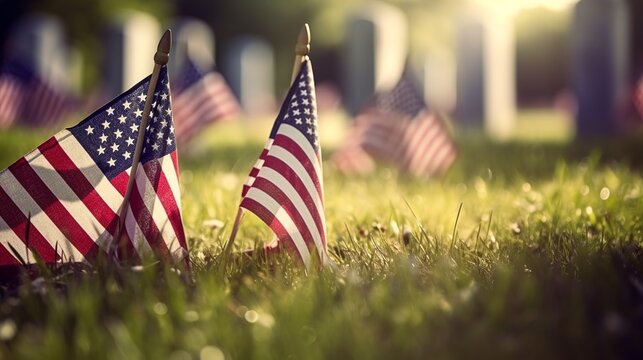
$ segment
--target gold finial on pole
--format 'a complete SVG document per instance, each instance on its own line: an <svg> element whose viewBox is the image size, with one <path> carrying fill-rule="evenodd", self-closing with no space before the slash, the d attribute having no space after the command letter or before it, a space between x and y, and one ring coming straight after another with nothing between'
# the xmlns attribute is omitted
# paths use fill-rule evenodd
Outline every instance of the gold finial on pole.
<svg viewBox="0 0 643 360"><path fill-rule="evenodd" d="M155 64L147 91L147 95L141 120L139 127L136 145L133 156L132 165L127 188L119 212L119 219L117 228L115 233L114 240L119 247L124 248L126 239L122 237L129 201L134 186L136 181L136 174L145 140L145 130L148 124L155 91L162 67L168 63L171 46L171 32L168 28L164 33L159 42L157 47L157 51L154 56L154 60Z"/></svg>
<svg viewBox="0 0 643 360"><path fill-rule="evenodd" d="M304 60L304 57L308 55L310 51L310 39L311 39L309 26L306 22L301 29L299 33L295 47L295 61L293 66L293 70L291 78L292 83L300 69L302 61Z"/></svg>

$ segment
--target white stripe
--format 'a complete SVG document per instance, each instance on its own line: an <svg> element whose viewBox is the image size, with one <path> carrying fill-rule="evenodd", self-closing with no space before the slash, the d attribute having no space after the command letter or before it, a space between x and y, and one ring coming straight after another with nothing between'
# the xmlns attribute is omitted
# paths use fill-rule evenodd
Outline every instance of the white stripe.
<svg viewBox="0 0 643 360"><path fill-rule="evenodd" d="M315 171L318 175L322 196L323 198L323 174L320 162L321 158L321 155L316 153L314 149L307 138L303 134L303 133L296 128L288 124L283 124L279 127L278 134L282 134L290 138L295 141L304 152L308 158L310 162L314 167Z"/></svg>
<svg viewBox="0 0 643 360"><path fill-rule="evenodd" d="M138 224L134 216L132 211L131 206L128 206L125 219L125 226L128 236L134 247L134 248L141 258L153 256L153 251L150 245L146 240L143 233Z"/></svg>
<svg viewBox="0 0 643 360"><path fill-rule="evenodd" d="M9 243L22 258L25 262L30 263L35 263L35 259L31 250L27 248L26 244L20 239L2 217L0 217L0 242L13 257L15 257L14 253L8 245Z"/></svg>
<svg viewBox="0 0 643 360"><path fill-rule="evenodd" d="M0 185L11 198L24 216L30 217L31 224L45 239L51 246L54 249L58 248L65 258L72 261L80 261L84 260L84 256L79 252L49 217L32 198L10 171L5 171L0 176Z"/></svg>
<svg viewBox="0 0 643 360"><path fill-rule="evenodd" d="M289 234L307 269L310 263L310 255L305 243L293 221L284 209L271 197L260 189L252 188L247 193L246 198L253 199L263 206L270 212L271 212Z"/></svg>
<svg viewBox="0 0 643 360"><path fill-rule="evenodd" d="M289 181L276 171L270 168L264 168L260 175L261 176L277 186L288 198L293 204L296 211L300 214L304 221L312 236L318 252L319 258L323 260L324 258L324 247L320 235L325 229L318 229L316 224L310 211L304 202L302 198L297 192L295 188L291 185ZM320 220L323 219L320 215Z"/></svg>
<svg viewBox="0 0 643 360"><path fill-rule="evenodd" d="M72 161L77 168L82 172L98 194L116 214L123 201L123 197L117 189L111 184L109 180L99 168L90 156L72 134L68 130L64 130L55 135L55 136L62 148ZM129 173L129 169L126 171Z"/></svg>
<svg viewBox="0 0 643 360"><path fill-rule="evenodd" d="M317 211L320 215L322 224L325 224L325 219L323 203L322 199L317 191L313 181L310 175L295 156L285 149L279 146L273 146L269 153L269 155L280 159L288 165L302 181L310 197L314 203ZM263 176L263 167L257 176ZM323 188L322 180L319 178L320 184ZM320 230L325 234L325 228ZM276 185L281 188L280 184Z"/></svg>
<svg viewBox="0 0 643 360"><path fill-rule="evenodd" d="M181 195L179 183L179 178L174 166L171 155L167 155L159 159L162 165L162 170L169 184L172 193L178 208L181 212Z"/></svg>

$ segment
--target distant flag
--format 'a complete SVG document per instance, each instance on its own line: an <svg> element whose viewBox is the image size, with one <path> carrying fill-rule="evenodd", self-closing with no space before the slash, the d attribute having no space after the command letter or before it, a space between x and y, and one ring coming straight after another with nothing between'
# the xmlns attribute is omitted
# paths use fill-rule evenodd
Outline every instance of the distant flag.
<svg viewBox="0 0 643 360"><path fill-rule="evenodd" d="M309 60L304 60L282 106L263 151L252 170L243 188L241 206L256 215L273 230L282 245L300 258L308 268L314 255L323 263L327 260L321 152L319 142L317 126L316 101L312 66Z"/></svg>
<svg viewBox="0 0 643 360"><path fill-rule="evenodd" d="M176 128L176 138L181 143L186 143L196 135L203 127L214 122L232 118L238 114L240 108L237 100L222 75L215 71L205 71L192 59L188 57L183 68L172 87L174 102L174 117Z"/></svg>
<svg viewBox="0 0 643 360"><path fill-rule="evenodd" d="M643 75L641 75L635 86L634 95L634 103L637 110L640 118L643 119Z"/></svg>
<svg viewBox="0 0 643 360"><path fill-rule="evenodd" d="M61 262L90 262L114 244L113 238L119 218L118 213L125 194L150 77L146 78L75 126L61 131L0 173L0 265L16 265L23 262L34 263L34 252L47 263ZM177 152L173 130L167 70L164 66L160 72L149 125L147 129L135 185L128 205L123 234L129 241L126 249L135 259L152 253L161 258L182 258L186 253L186 245L181 218Z"/></svg>
<svg viewBox="0 0 643 360"><path fill-rule="evenodd" d="M31 126L51 126L65 119L65 115L79 108L79 100L64 91L58 89L27 67L15 61L10 61L4 66L0 75L0 127L7 127L16 122Z"/></svg>
<svg viewBox="0 0 643 360"><path fill-rule="evenodd" d="M345 144L334 156L333 161L340 171L348 173L363 173L372 166L366 166L360 160L365 155L359 150L363 150L374 157L388 161L405 171L417 176L430 176L440 174L448 168L457 156L457 150L445 126L439 117L428 109L420 92L414 82L411 72L407 69L393 89L375 98L371 105L357 116L354 127Z"/></svg>

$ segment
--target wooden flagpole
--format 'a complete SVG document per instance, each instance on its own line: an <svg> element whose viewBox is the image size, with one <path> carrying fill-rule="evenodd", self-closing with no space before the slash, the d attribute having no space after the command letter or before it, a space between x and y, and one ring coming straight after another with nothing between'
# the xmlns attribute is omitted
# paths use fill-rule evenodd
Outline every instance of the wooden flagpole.
<svg viewBox="0 0 643 360"><path fill-rule="evenodd" d="M310 32L308 24L306 22L299 33L295 47L295 61L293 66L293 70L291 78L291 85L295 80L300 68L305 56L309 55L310 49ZM242 219L245 213L244 208L239 207L230 235L229 239L224 250L224 257L228 258L230 254Z"/></svg>
<svg viewBox="0 0 643 360"><path fill-rule="evenodd" d="M147 95L141 120L139 127L135 150L133 156L132 165L127 188L119 212L119 220L114 239L118 242L118 247L124 247L126 239L122 237L130 196L136 181L136 174L145 140L145 134L148 123L156 87L162 66L167 64L171 47L171 30L167 29L159 41L157 51L154 56L155 63L147 92Z"/></svg>

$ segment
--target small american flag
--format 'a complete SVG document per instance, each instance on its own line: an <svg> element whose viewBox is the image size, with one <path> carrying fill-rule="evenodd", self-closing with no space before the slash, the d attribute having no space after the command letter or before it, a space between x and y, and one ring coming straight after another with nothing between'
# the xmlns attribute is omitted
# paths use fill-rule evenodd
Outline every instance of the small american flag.
<svg viewBox="0 0 643 360"><path fill-rule="evenodd" d="M63 120L71 112L79 108L79 100L67 93L56 88L27 67L15 61L10 61L4 67L0 77L0 126L5 127L9 126L16 122L30 126L51 126Z"/></svg>
<svg viewBox="0 0 643 360"><path fill-rule="evenodd" d="M177 140L181 143L187 143L205 126L213 122L232 118L239 113L239 104L222 75L215 71L205 71L193 60L188 58L179 76L174 83L172 91L174 100L174 116Z"/></svg>
<svg viewBox="0 0 643 360"><path fill-rule="evenodd" d="M357 151L362 149L374 157L389 161L403 170L417 176L430 176L439 174L446 170L457 156L457 150L440 118L428 109L421 94L415 84L411 72L407 69L393 89L375 98L372 104L359 114L355 121L355 125L346 142L333 159L339 170L349 173L364 172L364 165L358 159L364 155ZM351 163L343 159L352 158ZM356 148L357 152L351 152Z"/></svg>
<svg viewBox="0 0 643 360"><path fill-rule="evenodd" d="M315 91L311 61L305 59L294 81L283 104L273 127L266 145L243 188L241 207L250 211L256 215L273 230L282 245L299 257L308 269L315 252L322 265L327 260L321 152L318 137Z"/></svg>
<svg viewBox="0 0 643 360"><path fill-rule="evenodd" d="M0 173L0 265L15 265L22 262L35 263L34 252L47 263L62 262L91 262L97 255L115 245L113 238L119 219L118 215L128 183L136 141L150 79L148 77L75 126L58 133ZM135 259L150 255L181 258L186 254L186 246L181 218L177 155L172 122L167 70L163 66L157 85L135 184L128 204L123 234L128 238L126 251Z"/></svg>

